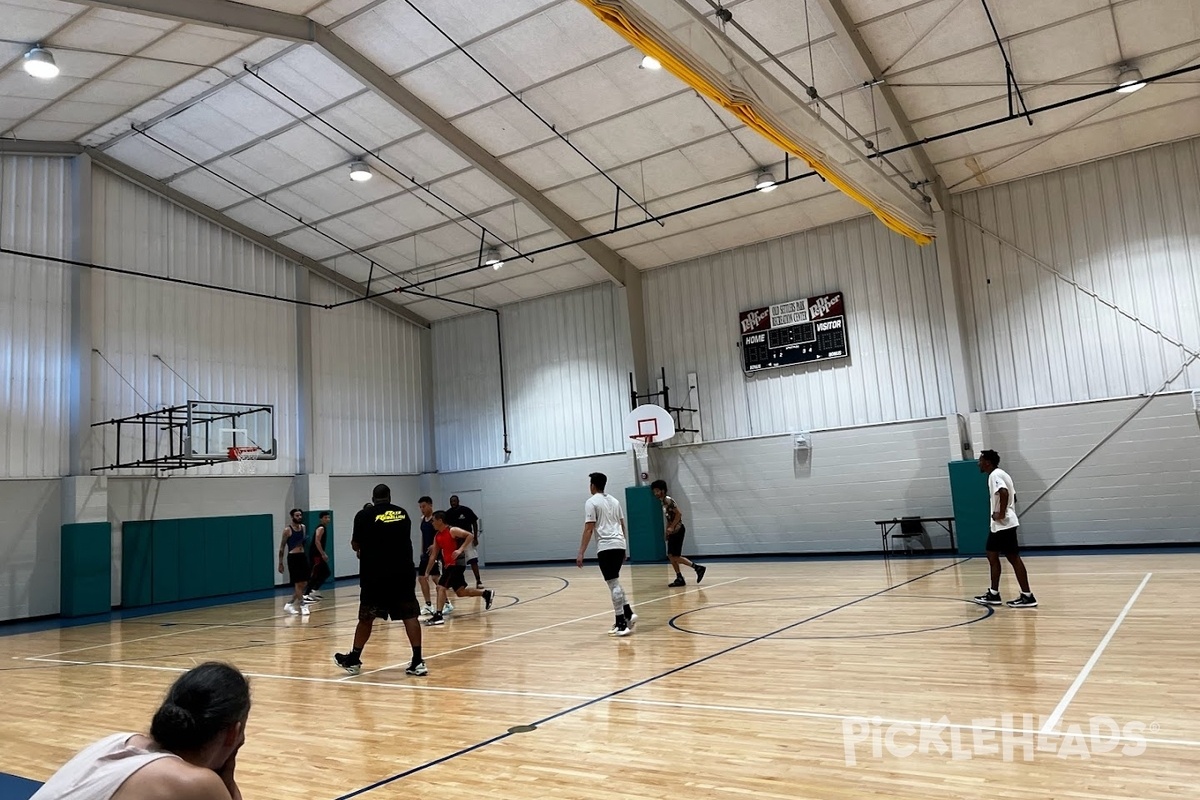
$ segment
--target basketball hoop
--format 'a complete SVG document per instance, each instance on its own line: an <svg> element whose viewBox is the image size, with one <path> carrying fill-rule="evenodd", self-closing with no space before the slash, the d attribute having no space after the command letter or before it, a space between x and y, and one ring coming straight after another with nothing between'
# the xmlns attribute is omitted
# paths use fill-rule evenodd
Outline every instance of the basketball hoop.
<svg viewBox="0 0 1200 800"><path fill-rule="evenodd" d="M649 446L655 439L654 434L636 434L629 437L633 445L633 449L638 470L639 475L648 475L648 450Z"/></svg>
<svg viewBox="0 0 1200 800"><path fill-rule="evenodd" d="M229 460L237 463L237 474L255 474L256 468L255 462L259 459L262 454L261 448L254 446L237 446L228 448Z"/></svg>

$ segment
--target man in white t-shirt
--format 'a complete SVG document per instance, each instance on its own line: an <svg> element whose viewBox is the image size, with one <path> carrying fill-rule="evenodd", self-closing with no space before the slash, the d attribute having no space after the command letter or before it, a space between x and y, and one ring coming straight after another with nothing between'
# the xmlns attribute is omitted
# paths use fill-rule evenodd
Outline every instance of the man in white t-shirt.
<svg viewBox="0 0 1200 800"><path fill-rule="evenodd" d="M585 505L585 523L580 547L576 561L578 567L582 568L585 554L593 534L596 538L597 557L602 574L610 590L615 619L610 635L623 637L631 634L638 619L627 601L625 593L619 581L621 567L626 559L626 527L622 509L617 499L605 493L607 476L597 472L589 475L591 495Z"/></svg>
<svg viewBox="0 0 1200 800"><path fill-rule="evenodd" d="M1012 567L1021 591L1019 598L1009 601L1007 605L1014 608L1034 608L1038 606L1038 602L1030 590L1026 568L1019 554L1018 535L1019 521L1015 509L1016 498L1014 485L1011 476L999 468L1000 456L995 450L983 450L979 459L980 470L988 475L991 517L990 531L986 544L987 558L989 563L991 584L987 592L974 598L975 602L985 605L999 605L1003 603L999 590L1001 571L1000 555L1004 554Z"/></svg>

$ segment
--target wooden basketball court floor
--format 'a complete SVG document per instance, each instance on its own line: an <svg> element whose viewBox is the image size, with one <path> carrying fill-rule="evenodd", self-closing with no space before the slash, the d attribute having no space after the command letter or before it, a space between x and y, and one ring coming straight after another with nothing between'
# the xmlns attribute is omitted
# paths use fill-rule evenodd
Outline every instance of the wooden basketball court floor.
<svg viewBox="0 0 1200 800"><path fill-rule="evenodd" d="M461 600L445 628L424 629L428 678L405 677L408 646L400 624L380 625L364 656L364 673L348 678L331 661L333 651L347 649L355 622L357 586L338 588L305 619L283 615L281 598L0 637L0 690L6 718L0 730L4 770L42 781L84 744L116 730L144 730L165 688L182 670L208 659L228 660L251 675L254 704L238 771L245 798L453 797L526 798L970 798L1174 798L1193 795L1200 775L1200 646L1190 605L1200 554L1034 556L1028 559L1039 610L986 609L964 601L986 587L987 562L977 559L712 561L704 585L668 590L666 566L636 566L625 573L641 621L634 637L611 639L608 593L594 565L484 570L501 597L486 615L476 599Z"/></svg>

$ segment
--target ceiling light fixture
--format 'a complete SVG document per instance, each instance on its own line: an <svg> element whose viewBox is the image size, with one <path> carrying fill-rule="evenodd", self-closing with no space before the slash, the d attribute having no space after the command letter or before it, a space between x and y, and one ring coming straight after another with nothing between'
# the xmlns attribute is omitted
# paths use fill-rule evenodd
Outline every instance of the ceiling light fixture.
<svg viewBox="0 0 1200 800"><path fill-rule="evenodd" d="M662 67L661 62L651 56L647 55L643 57L640 63L640 68L650 70L660 70Z"/></svg>
<svg viewBox="0 0 1200 800"><path fill-rule="evenodd" d="M761 192L769 192L774 190L777 186L775 179L770 171L764 170L757 175L755 184L755 188Z"/></svg>
<svg viewBox="0 0 1200 800"><path fill-rule="evenodd" d="M1143 74L1137 69L1124 64L1118 67L1119 72L1116 83L1118 93L1127 94L1135 92L1147 85L1143 79Z"/></svg>
<svg viewBox="0 0 1200 800"><path fill-rule="evenodd" d="M50 51L38 45L29 50L24 57L23 67L28 74L34 77L42 79L51 79L59 75L60 71Z"/></svg>
<svg viewBox="0 0 1200 800"><path fill-rule="evenodd" d="M350 176L352 181L359 182L369 181L373 177L373 173L368 165L363 160L355 160L350 167Z"/></svg>
<svg viewBox="0 0 1200 800"><path fill-rule="evenodd" d="M504 261L501 259L499 250L495 247L490 247L485 253L483 262L485 266L491 266L495 270L501 269L504 265Z"/></svg>

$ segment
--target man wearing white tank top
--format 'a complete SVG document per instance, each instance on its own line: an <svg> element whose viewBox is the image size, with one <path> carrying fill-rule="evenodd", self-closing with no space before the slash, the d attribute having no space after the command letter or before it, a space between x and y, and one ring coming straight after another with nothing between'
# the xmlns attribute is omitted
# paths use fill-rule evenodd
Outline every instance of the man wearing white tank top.
<svg viewBox="0 0 1200 800"><path fill-rule="evenodd" d="M189 670L174 683L153 718L149 736L138 733L118 733L105 738L81 751L56 773L34 794L32 800L242 800L235 778L236 756L245 741L245 727L250 707L249 687L245 678L236 668L212 661Z"/></svg>

